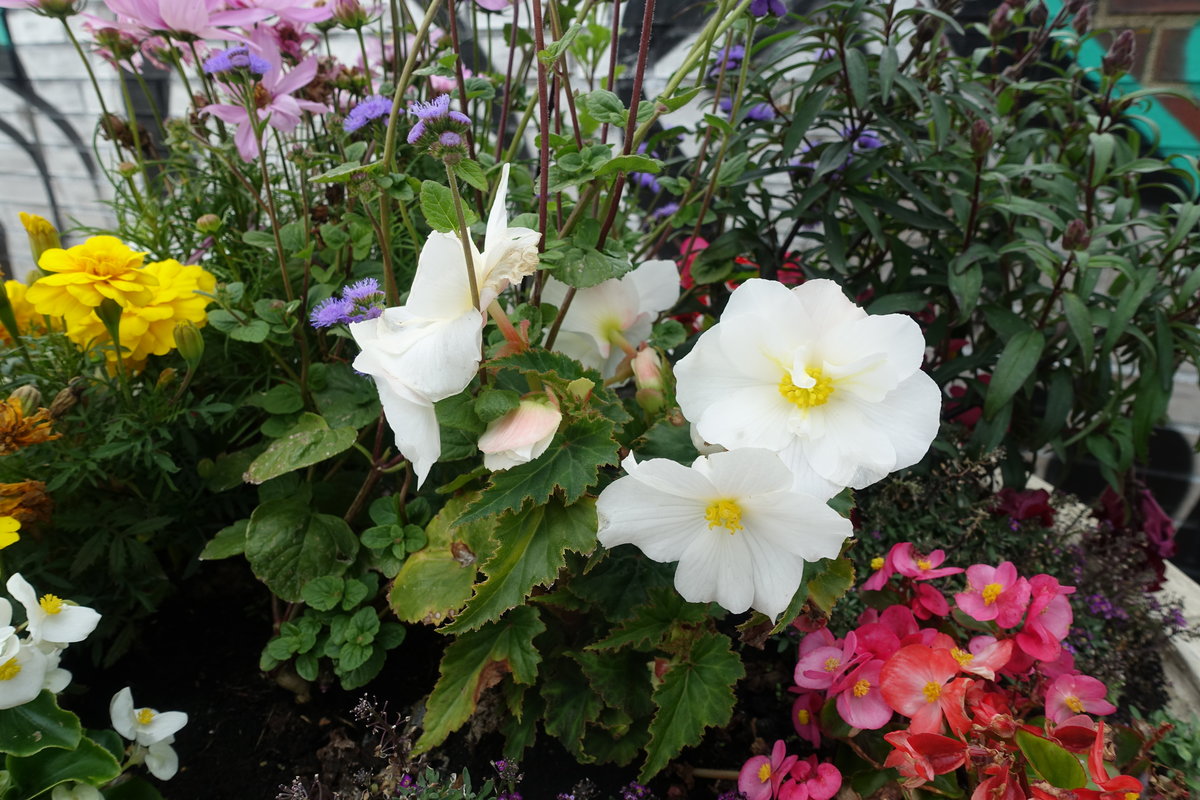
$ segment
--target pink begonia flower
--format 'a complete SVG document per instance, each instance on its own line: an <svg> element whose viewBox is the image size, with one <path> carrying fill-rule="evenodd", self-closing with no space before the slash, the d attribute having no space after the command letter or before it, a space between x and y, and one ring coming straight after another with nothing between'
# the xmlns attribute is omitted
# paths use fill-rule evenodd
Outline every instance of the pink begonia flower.
<svg viewBox="0 0 1200 800"><path fill-rule="evenodd" d="M1063 675L1076 675L1081 673L1076 667L1073 654L1064 647L1060 652L1059 656L1055 660L1047 662L1043 662L1040 667L1040 672L1047 678L1052 680ZM1019 649L1013 656L1021 652Z"/></svg>
<svg viewBox="0 0 1200 800"><path fill-rule="evenodd" d="M886 556L875 556L870 563L871 569L875 571L863 582L862 589L870 591L877 591L883 589L891 578L896 572L893 556L900 544L896 544L890 549Z"/></svg>
<svg viewBox="0 0 1200 800"><path fill-rule="evenodd" d="M904 639L919 632L921 628L911 610L903 605L893 605L883 611L880 615L878 621L892 629L904 644Z"/></svg>
<svg viewBox="0 0 1200 800"><path fill-rule="evenodd" d="M222 0L105 0L105 4L115 14L122 29L132 28L144 33L164 34L181 41L193 41L199 39L244 39L228 28L249 26L270 16L272 12L265 9L252 8L242 9L224 9Z"/></svg>
<svg viewBox="0 0 1200 800"><path fill-rule="evenodd" d="M963 671L994 681L996 673L1010 661L1014 645L1012 639L998 640L991 636L984 635L972 638L968 644L968 650L953 648L950 653L959 663Z"/></svg>
<svg viewBox="0 0 1200 800"><path fill-rule="evenodd" d="M828 627L822 627L817 630L807 634L801 639L798 649L798 658L806 655L819 647L840 647L840 640L836 639Z"/></svg>
<svg viewBox="0 0 1200 800"><path fill-rule="evenodd" d="M254 101L258 121L266 121L269 126L285 134L291 133L300 124L302 112L326 113L332 110L326 105L293 97L292 93L308 85L316 75L319 63L314 56L306 59L288 72L284 74L281 56L274 44L269 30L261 29L256 31L251 41L254 48L271 66L258 83L262 88L266 97L255 96ZM236 127L235 144L243 160L249 162L261 155L261 143L245 105L210 104L202 110Z"/></svg>
<svg viewBox="0 0 1200 800"><path fill-rule="evenodd" d="M1054 661L1060 653L1062 640L1068 635L1073 618L1073 611L1066 596L1075 592L1075 587L1061 585L1056 578L1045 574L1032 576L1030 583L1032 597L1023 629L1016 636L1017 645L1025 652L1040 661Z"/></svg>
<svg viewBox="0 0 1200 800"><path fill-rule="evenodd" d="M448 77L437 75L431 75L429 79L432 90L436 93L451 93L457 90L457 81L456 77ZM463 73L464 81L474 76L474 73L468 68L463 67Z"/></svg>
<svg viewBox="0 0 1200 800"><path fill-rule="evenodd" d="M885 766L897 769L903 779L902 785L907 788L915 788L934 779L937 775L952 772L965 763L967 755L967 744L939 734L927 733L915 733L906 729L885 734L884 739L895 748L887 756Z"/></svg>
<svg viewBox="0 0 1200 800"><path fill-rule="evenodd" d="M1009 628L1019 624L1029 603L1031 591L1028 580L1018 577L1015 566L1010 562L1004 562L997 567L978 564L967 568L968 591L954 595L958 608L971 617L980 621L996 621L1001 628Z"/></svg>
<svg viewBox="0 0 1200 800"><path fill-rule="evenodd" d="M815 747L819 747L821 742L821 733L819 723L820 712L823 705L823 695L819 692L802 692L796 698L792 707L791 716L794 727L798 735L811 743Z"/></svg>
<svg viewBox="0 0 1200 800"><path fill-rule="evenodd" d="M909 730L915 733L939 733L942 728L942 718L946 718L953 732L960 734L970 725L962 707L966 690L972 679L956 678L960 665L947 650L930 648L923 645L910 645L901 649L885 663L880 673L881 691L885 700L896 711L911 719Z"/></svg>
<svg viewBox="0 0 1200 800"><path fill-rule="evenodd" d="M860 651L869 653L875 658L885 660L901 648L900 638L894 630L882 622L874 621L861 625L855 629Z"/></svg>
<svg viewBox="0 0 1200 800"><path fill-rule="evenodd" d="M950 612L949 604L942 593L935 588L927 584L920 583L915 585L914 595L911 602L911 607L914 614L918 619L925 620L935 617L946 617Z"/></svg>
<svg viewBox="0 0 1200 800"><path fill-rule="evenodd" d="M775 797L780 784L798 757L786 754L786 744L781 740L777 740L770 756L752 756L741 768L738 780L738 789L749 800L770 800Z"/></svg>
<svg viewBox="0 0 1200 800"><path fill-rule="evenodd" d="M819 647L803 655L797 664L794 674L795 683L802 688L823 690L828 688L846 672L870 657L865 653L858 653L856 636L854 632L849 632L840 647L831 646Z"/></svg>
<svg viewBox="0 0 1200 800"><path fill-rule="evenodd" d="M779 790L778 795L779 800L829 800L837 794L842 784L842 773L831 763L818 763L815 754L805 759L799 759L792 765L787 778Z"/></svg>
<svg viewBox="0 0 1200 800"><path fill-rule="evenodd" d="M1104 683L1096 678L1084 675L1064 675L1055 679L1046 692L1045 709L1047 717L1059 724L1072 716L1084 713L1102 715L1112 714L1117 708L1106 700L1107 689Z"/></svg>
<svg viewBox="0 0 1200 800"><path fill-rule="evenodd" d="M534 460L545 452L556 433L563 416L556 403L534 398L520 400L518 407L490 423L478 442L479 450L484 453L484 466L491 470L507 469Z"/></svg>
<svg viewBox="0 0 1200 800"><path fill-rule="evenodd" d="M1059 723L1046 719L1046 728L1047 736L1060 743L1067 749L1073 752L1086 752L1094 744L1097 721L1085 714L1081 714L1065 718Z"/></svg>
<svg viewBox="0 0 1200 800"><path fill-rule="evenodd" d="M916 552L911 542L904 542L895 546L890 554L895 570L906 577L919 581L934 579L963 572L963 568L953 567L939 567L945 561L945 552L940 549L934 550L925 557Z"/></svg>
<svg viewBox="0 0 1200 800"><path fill-rule="evenodd" d="M892 719L893 711L880 692L880 672L885 661L878 659L871 659L846 674L832 685L830 693L836 693L836 708L843 720L854 728L865 730L877 730L885 726Z"/></svg>

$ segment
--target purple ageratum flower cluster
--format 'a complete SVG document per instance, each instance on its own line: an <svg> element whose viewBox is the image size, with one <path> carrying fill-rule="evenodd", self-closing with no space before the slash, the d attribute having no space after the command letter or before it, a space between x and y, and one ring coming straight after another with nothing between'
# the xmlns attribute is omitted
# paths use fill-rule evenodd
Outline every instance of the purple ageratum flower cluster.
<svg viewBox="0 0 1200 800"><path fill-rule="evenodd" d="M652 211L651 217L658 219L669 217L678 211L680 207L679 203L675 202L669 202Z"/></svg>
<svg viewBox="0 0 1200 800"><path fill-rule="evenodd" d="M774 120L777 116L774 107L768 103L758 103L748 107L745 112L745 119L753 121L765 122ZM719 102L720 109L728 114L732 113L732 100L727 97L723 97Z"/></svg>
<svg viewBox="0 0 1200 800"><path fill-rule="evenodd" d="M373 95L366 98L355 106L347 115L343 123L344 130L349 134L359 130L373 121L388 117L392 110L392 101L388 98L378 95Z"/></svg>
<svg viewBox="0 0 1200 800"><path fill-rule="evenodd" d="M734 45L721 48L716 51L714 59L714 64L709 73L709 78L715 78L723 69L727 72L737 70L745 56L745 49L743 45Z"/></svg>
<svg viewBox="0 0 1200 800"><path fill-rule="evenodd" d="M348 324L375 318L381 315L384 308L384 295L378 282L371 277L350 285L343 290L341 297L330 297L315 306L310 315L310 323L317 328L324 328L339 324Z"/></svg>
<svg viewBox="0 0 1200 800"><path fill-rule="evenodd" d="M417 144L429 130L439 134L446 130L453 130L454 126L448 123L457 123L463 126L469 126L471 121L464 113L450 109L451 98L449 94L442 94L427 102L416 101L409 105L408 113L418 118L407 137L408 144Z"/></svg>
<svg viewBox="0 0 1200 800"><path fill-rule="evenodd" d="M1126 620L1129 618L1128 612L1123 608L1115 605L1106 597L1100 594L1094 594L1086 597L1087 604L1090 612L1104 619L1109 620L1115 619Z"/></svg>
<svg viewBox="0 0 1200 800"><path fill-rule="evenodd" d="M219 75L237 71L247 71L252 74L263 75L271 69L270 61L250 51L247 46L239 46L217 52L204 61L203 66L204 71L211 75Z"/></svg>
<svg viewBox="0 0 1200 800"><path fill-rule="evenodd" d="M647 787L636 782L631 782L621 789L620 800L650 800L653 796L651 790Z"/></svg>
<svg viewBox="0 0 1200 800"><path fill-rule="evenodd" d="M786 16L788 12L783 0L753 0L750 5L749 12L756 17L762 17L770 14L779 17Z"/></svg>
<svg viewBox="0 0 1200 800"><path fill-rule="evenodd" d="M853 126L845 126L841 132L844 139L851 142L853 151L857 153L863 153L883 147L885 142L879 133L868 128L857 132Z"/></svg>

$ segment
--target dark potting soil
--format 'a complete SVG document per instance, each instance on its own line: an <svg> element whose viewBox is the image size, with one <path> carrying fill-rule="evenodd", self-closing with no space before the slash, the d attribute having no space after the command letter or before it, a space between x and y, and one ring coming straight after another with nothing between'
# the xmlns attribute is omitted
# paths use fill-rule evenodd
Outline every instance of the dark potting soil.
<svg viewBox="0 0 1200 800"><path fill-rule="evenodd" d="M303 686L259 671L259 654L271 634L271 597L243 562L234 559L203 564L139 630L133 649L113 666L102 669L86 665L83 652L67 654L66 666L76 677L59 702L79 715L85 727L109 728L108 701L122 687L131 686L136 706L188 712L189 724L175 737L181 770L171 781L157 783L166 800L274 800L298 778L312 799L380 797L363 793L385 762L375 755L380 738L352 713L364 695L393 719L419 712L420 704L436 680L445 637L424 626L411 626L403 645L390 653L382 674L363 689L347 692L336 684ZM710 800L732 784L691 777L690 767L735 770L757 749L789 734L790 698L778 693L789 681L787 654L746 652L748 676L738 686L739 698L731 724L721 731L710 730L702 746L689 750L650 785L660 800ZM617 796L636 776L636 763L627 767L581 765L555 740L543 733L521 761L523 778L518 788L525 800L553 800L585 780L594 784L597 799ZM502 738L496 733L473 731L470 723L428 759L445 775L468 767L475 787L496 774L490 763L501 756ZM280 683L306 691L303 699Z"/></svg>

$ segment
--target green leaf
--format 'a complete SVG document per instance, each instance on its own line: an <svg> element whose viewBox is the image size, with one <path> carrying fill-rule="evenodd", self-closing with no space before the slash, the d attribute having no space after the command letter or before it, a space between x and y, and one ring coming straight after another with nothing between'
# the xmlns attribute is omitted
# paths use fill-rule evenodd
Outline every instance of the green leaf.
<svg viewBox="0 0 1200 800"><path fill-rule="evenodd" d="M1076 789L1085 787L1088 782L1087 776L1078 759L1069 751L1055 743L1019 728L1016 733L1017 744L1035 771L1054 787L1062 789Z"/></svg>
<svg viewBox="0 0 1200 800"><path fill-rule="evenodd" d="M656 174L662 171L663 164L660 160L637 154L632 154L615 157L605 163L596 170L595 175L600 176L619 171L626 172L634 172Z"/></svg>
<svg viewBox="0 0 1200 800"><path fill-rule="evenodd" d="M678 320L667 318L654 325L649 343L653 347L665 350L672 350L688 339L688 331Z"/></svg>
<svg viewBox="0 0 1200 800"><path fill-rule="evenodd" d="M253 230L249 230L242 234L242 241L248 245L265 249L274 249L275 245L275 241L273 235L269 232Z"/></svg>
<svg viewBox="0 0 1200 800"><path fill-rule="evenodd" d="M304 400L298 388L291 384L281 384L274 387L256 400L251 400L272 415L283 415L298 412L304 409Z"/></svg>
<svg viewBox="0 0 1200 800"><path fill-rule="evenodd" d="M638 608L633 616L625 620L605 638L589 646L587 650L613 650L627 646L637 648L656 647L676 626L701 623L707 616L708 604L688 603L670 586L649 591L651 600Z"/></svg>
<svg viewBox="0 0 1200 800"><path fill-rule="evenodd" d="M563 55L569 47L573 40L579 35L582 30L582 26L578 23L572 23L570 27L564 32L561 38L547 46L545 50L539 51L538 55L539 59L549 67Z"/></svg>
<svg viewBox="0 0 1200 800"><path fill-rule="evenodd" d="M544 669L540 690L546 704L544 722L546 732L560 740L570 753L584 763L590 760L583 751L581 746L586 726L597 719L604 705L577 664L569 659L559 659L548 676Z"/></svg>
<svg viewBox="0 0 1200 800"><path fill-rule="evenodd" d="M469 159L464 159L454 165L454 171L457 176L474 188L487 193L489 188L483 167L476 161Z"/></svg>
<svg viewBox="0 0 1200 800"><path fill-rule="evenodd" d="M556 490L560 491L567 505L573 503L598 481L599 466L617 464L617 445L613 438L614 425L609 419L577 419L558 432L545 453L526 464L493 473L490 485L459 521L464 522L507 511L520 509L528 499L535 504L544 503Z"/></svg>
<svg viewBox="0 0 1200 800"><path fill-rule="evenodd" d="M459 633L477 628L486 622L497 620L505 611L521 604L536 585L549 586L564 566L566 550L588 554L595 547L597 523L594 499L588 498L566 507L556 498L545 505L536 505L500 516L495 531L497 550L480 568L488 577L475 587L475 593L462 613L442 631Z"/></svg>
<svg viewBox="0 0 1200 800"><path fill-rule="evenodd" d="M523 606L513 610L502 619L460 636L446 648L440 667L440 676L426 704L425 729L414 748L414 753L425 752L442 743L451 732L462 726L474 711L483 692L510 674L517 684L531 685L536 678L541 657L532 640L546 629L533 606Z"/></svg>
<svg viewBox="0 0 1200 800"><path fill-rule="evenodd" d="M397 574L388 597L389 605L400 620L415 623L438 624L461 609L471 595L480 559L488 558L496 546L493 540L497 519L489 517L463 524L454 523L474 496L452 497L426 528L428 543L425 548L408 556Z"/></svg>
<svg viewBox="0 0 1200 800"><path fill-rule="evenodd" d="M1086 306L1078 296L1071 292L1064 292L1061 296L1064 311L1068 324L1079 347L1083 370L1089 370L1095 352L1095 340L1092 323L1091 316Z"/></svg>
<svg viewBox="0 0 1200 800"><path fill-rule="evenodd" d="M869 73L865 57L862 51L856 48L846 48L845 53L845 66L849 81L853 103L860 108L865 107L868 101L869 88L868 81Z"/></svg>
<svg viewBox="0 0 1200 800"><path fill-rule="evenodd" d="M35 699L22 705L0 711L0 752L21 758L29 756L47 748L73 749L79 744L82 734L81 724L77 716L58 707L55 695L44 689Z"/></svg>
<svg viewBox="0 0 1200 800"><path fill-rule="evenodd" d="M250 520L246 519L235 522L218 532L213 539L208 542L198 557L201 560L218 560L242 554L245 548L246 531Z"/></svg>
<svg viewBox="0 0 1200 800"><path fill-rule="evenodd" d="M551 264L554 277L566 284L578 288L589 288L609 280L619 278L632 270L632 264L627 257L613 255L592 247L585 248L572 245L553 252L547 262Z"/></svg>
<svg viewBox="0 0 1200 800"><path fill-rule="evenodd" d="M332 609L341 602L345 591L345 580L337 576L326 575L315 579L305 584L301 592L302 598L305 603L316 610L325 611Z"/></svg>
<svg viewBox="0 0 1200 800"><path fill-rule="evenodd" d="M357 175L361 173L367 173L378 168L380 162L374 162L363 166L356 161L352 161L333 168L312 179L313 183L348 183Z"/></svg>
<svg viewBox="0 0 1200 800"><path fill-rule="evenodd" d="M246 481L253 484L258 484L287 473L319 463L352 447L357 438L357 430L347 427L330 429L324 418L318 415L306 412L286 435L276 440L250 464L244 476Z"/></svg>
<svg viewBox="0 0 1200 800"><path fill-rule="evenodd" d="M486 389L481 392L475 401L474 409L477 416L485 423L489 423L502 417L519 406L521 396L518 392L504 389Z"/></svg>
<svg viewBox="0 0 1200 800"><path fill-rule="evenodd" d="M651 696L651 667L653 658L647 654L633 649L622 649L615 652L599 652L588 650L575 652L571 655L580 665L589 685L600 695L606 705L623 711L633 718L649 717L654 708Z"/></svg>
<svg viewBox="0 0 1200 800"><path fill-rule="evenodd" d="M386 652L383 648L372 647L367 661L352 669L346 670L335 666L335 671L338 675L343 689L349 691L362 687L374 679L381 671L386 660Z"/></svg>
<svg viewBox="0 0 1200 800"><path fill-rule="evenodd" d="M104 789L105 800L165 800L156 787L145 780L135 776L126 776L128 779L113 787Z"/></svg>
<svg viewBox="0 0 1200 800"><path fill-rule="evenodd" d="M615 93L605 90L597 90L580 96L580 100L591 116L598 122L621 126L626 122L627 112L622 102Z"/></svg>
<svg viewBox="0 0 1200 800"><path fill-rule="evenodd" d="M121 774L121 766L107 749L87 738L81 738L74 750L47 749L28 757L15 757L11 755L6 758L6 766L13 781L18 788L20 797L32 798L49 791L57 785L71 781L101 786Z"/></svg>
<svg viewBox="0 0 1200 800"><path fill-rule="evenodd" d="M845 557L836 559L822 559L814 564L806 562L804 566L804 580L807 585L808 595L815 605L827 614L831 613L834 606L854 585L855 573L851 560Z"/></svg>
<svg viewBox="0 0 1200 800"><path fill-rule="evenodd" d="M654 692L653 699L658 710L649 726L651 738L646 747L646 759L638 778L644 782L659 772L685 747L699 743L706 728L728 724L734 704L733 685L746 674L740 659L730 648L730 641L726 636L716 633L705 633L695 640L688 655L671 666Z"/></svg>
<svg viewBox="0 0 1200 800"><path fill-rule="evenodd" d="M446 462L477 456L478 451L477 444L479 436L483 431L485 426L474 411L474 400L469 391L435 402L435 411L438 419L441 450L439 461Z"/></svg>
<svg viewBox="0 0 1200 800"><path fill-rule="evenodd" d="M264 502L253 511L247 531L245 554L254 572L272 592L287 602L298 602L303 599L302 590L305 584L321 576L343 574L357 552L359 545L357 538L342 518L313 512L309 505L309 492L306 486L300 493Z"/></svg>
<svg viewBox="0 0 1200 800"><path fill-rule="evenodd" d="M430 180L426 180L421 183L420 204L427 223L435 230L445 232L458 232L458 219L451 190L443 184ZM464 204L464 214L468 228L479 219L470 207Z"/></svg>
<svg viewBox="0 0 1200 800"><path fill-rule="evenodd" d="M984 405L984 416L989 420L995 417L998 412L1009 403L1036 368L1045 345L1043 334L1036 330L1026 330L1013 336L1006 345L999 358L989 385Z"/></svg>

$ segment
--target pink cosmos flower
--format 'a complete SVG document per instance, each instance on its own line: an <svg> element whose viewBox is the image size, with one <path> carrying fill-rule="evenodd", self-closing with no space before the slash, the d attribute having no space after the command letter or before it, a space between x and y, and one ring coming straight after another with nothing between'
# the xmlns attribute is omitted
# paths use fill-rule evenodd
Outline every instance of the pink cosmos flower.
<svg viewBox="0 0 1200 800"><path fill-rule="evenodd" d="M1113 713L1117 708L1106 700L1107 688L1101 680L1085 675L1064 675L1055 679L1046 692L1045 708L1047 717L1057 723L1063 722L1070 717L1083 713L1105 715Z"/></svg>
<svg viewBox="0 0 1200 800"><path fill-rule="evenodd" d="M886 757L885 766L895 768L904 779L901 784L907 788L914 788L933 780L937 775L952 772L965 763L967 754L967 744L935 733L916 733L905 730L888 733L884 737L895 749Z"/></svg>
<svg viewBox="0 0 1200 800"><path fill-rule="evenodd" d="M875 658L862 664L839 679L830 689L831 694L836 693L836 707L843 720L853 727L864 730L877 730L888 724L894 713L880 692L880 674L884 661Z"/></svg>
<svg viewBox="0 0 1200 800"><path fill-rule="evenodd" d="M1016 636L1017 644L1024 652L1041 661L1055 661L1061 650L1061 641L1068 635L1074 615L1066 595L1074 593L1075 587L1061 585L1054 577L1044 574L1038 574L1029 579L1032 597L1023 629Z"/></svg>
<svg viewBox="0 0 1200 800"><path fill-rule="evenodd" d="M457 90L457 82L456 77L448 77L436 75L431 75L429 79L432 90L436 93L451 93ZM463 74L464 80L471 78L474 74L470 69L463 67Z"/></svg>
<svg viewBox="0 0 1200 800"><path fill-rule="evenodd" d="M837 794L842 784L842 775L835 765L827 763L818 763L816 755L812 755L805 759L796 761L791 767L787 779L780 788L778 795L779 800L829 800Z"/></svg>
<svg viewBox="0 0 1200 800"><path fill-rule="evenodd" d="M329 20L333 14L333 3L316 0L230 0L228 4L233 8L252 9L260 9L274 15L282 22L301 28L308 24Z"/></svg>
<svg viewBox="0 0 1200 800"><path fill-rule="evenodd" d="M182 41L193 41L199 39L244 39L241 35L232 32L228 28L249 26L270 16L272 11L257 8L225 9L222 0L105 0L105 4L116 15L122 29L132 28L144 33L160 33Z"/></svg>
<svg viewBox="0 0 1200 800"><path fill-rule="evenodd" d="M812 743L813 747L819 747L821 742L821 733L819 725L819 718L824 699L820 692L803 692L798 694L792 706L791 718L797 734L802 738Z"/></svg>
<svg viewBox="0 0 1200 800"><path fill-rule="evenodd" d="M514 4L515 0L475 0L476 4L482 8L489 11L501 11Z"/></svg>
<svg viewBox="0 0 1200 800"><path fill-rule="evenodd" d="M963 709L965 690L972 680L965 678L956 679L960 666L948 650L934 649L921 645L910 645L901 649L885 663L880 673L881 693L891 708L912 720L908 730L914 733L937 733L941 731L944 716L954 732L960 733L970 726Z"/></svg>
<svg viewBox="0 0 1200 800"><path fill-rule="evenodd" d="M285 74L280 54L270 41L270 33L264 29L255 32L252 42L256 49L271 65L258 84L253 98L258 122L266 121L269 126L285 134L291 133L298 126L303 112L326 113L331 110L328 106L310 101L295 98L291 94L309 84L316 75L318 64L316 57L309 57ZM260 153L262 143L245 105L217 104L207 105L203 110L230 124L236 125L235 144L244 161L253 161ZM261 87L263 93L260 98L257 87Z"/></svg>
<svg viewBox="0 0 1200 800"><path fill-rule="evenodd" d="M895 546L890 554L894 566L897 572L914 580L923 581L960 573L965 570L955 567L940 567L946 558L943 550L939 549L930 552L927 556L923 556L916 552L911 542L904 542Z"/></svg>
<svg viewBox="0 0 1200 800"><path fill-rule="evenodd" d="M1031 591L1029 581L1018 576L1015 566L1010 562L1004 562L997 567L978 564L967 568L968 591L954 595L958 608L978 621L996 621L1001 628L1013 627L1020 622L1029 603Z"/></svg>
<svg viewBox="0 0 1200 800"><path fill-rule="evenodd" d="M741 768L738 780L738 789L749 800L770 800L776 796L780 784L799 757L786 754L786 744L780 739L774 744L771 756L752 756Z"/></svg>

